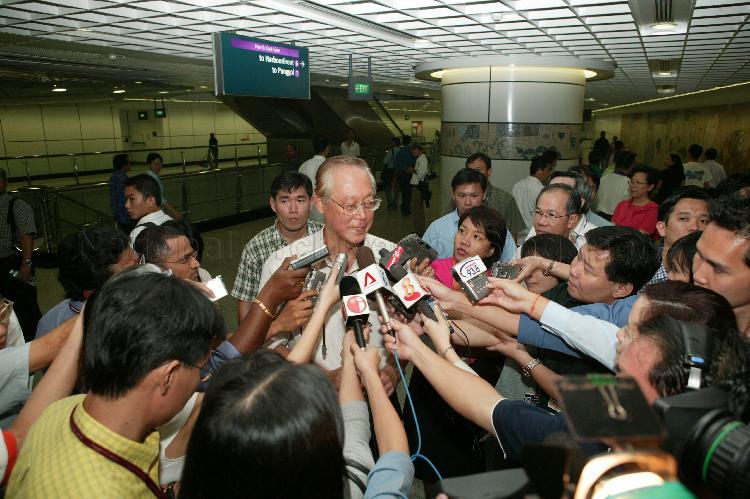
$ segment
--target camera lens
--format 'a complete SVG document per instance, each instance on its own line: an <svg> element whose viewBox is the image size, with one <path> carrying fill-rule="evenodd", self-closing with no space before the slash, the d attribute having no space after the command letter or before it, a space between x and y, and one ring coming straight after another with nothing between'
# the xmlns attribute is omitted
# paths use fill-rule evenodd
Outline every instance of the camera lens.
<svg viewBox="0 0 750 499"><path fill-rule="evenodd" d="M726 409L716 409L704 415L687 435L682 446L674 451L679 461L682 478L689 482L696 482L704 484L721 497L732 498L743 498L750 497L750 428L740 422Z"/></svg>

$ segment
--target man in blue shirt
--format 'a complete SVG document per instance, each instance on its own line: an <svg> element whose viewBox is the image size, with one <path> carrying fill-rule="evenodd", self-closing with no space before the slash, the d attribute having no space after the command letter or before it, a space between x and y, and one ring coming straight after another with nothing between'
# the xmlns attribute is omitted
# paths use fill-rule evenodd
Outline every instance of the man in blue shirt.
<svg viewBox="0 0 750 499"><path fill-rule="evenodd" d="M401 212L402 216L407 216L411 215L411 177L414 171L416 159L411 153L410 149L411 139L410 135L404 135L402 142L402 147L395 156L394 167L397 178L397 182L401 193Z"/></svg>
<svg viewBox="0 0 750 499"><path fill-rule="evenodd" d="M113 157L113 167L114 173L110 176L109 181L110 202L112 214L118 226L125 234L129 234L135 225L135 221L131 220L130 216L125 208L125 197L124 193L125 183L128 178L127 172L132 168L127 154L118 154Z"/></svg>
<svg viewBox="0 0 750 499"><path fill-rule="evenodd" d="M479 171L468 168L464 168L456 173L452 181L453 201L456 209L432 222L425 232L423 239L438 252L438 258L448 258L453 256L455 235L458 229L458 222L462 214L470 208L482 205L486 195L487 185L487 178ZM500 259L501 262L508 262L513 256L516 249L515 243L510 232L506 230L506 239Z"/></svg>
<svg viewBox="0 0 750 499"><path fill-rule="evenodd" d="M586 242L570 265L534 256L521 260L524 269L521 277L542 268L549 274L568 282L568 292L573 299L586 304L568 309L543 300L528 314L515 314L497 307L472 307L465 297L456 293L451 295L461 301L454 309L475 317L517 338L523 344L553 350L576 357L582 353L596 360L609 369L614 370L617 330L626 324L638 291L651 277L660 264L658 252L647 236L632 228L611 226L592 229L585 234ZM495 338L486 333L488 338L470 337L471 345L478 345ZM433 290L431 285L429 291L439 295L441 290Z"/></svg>

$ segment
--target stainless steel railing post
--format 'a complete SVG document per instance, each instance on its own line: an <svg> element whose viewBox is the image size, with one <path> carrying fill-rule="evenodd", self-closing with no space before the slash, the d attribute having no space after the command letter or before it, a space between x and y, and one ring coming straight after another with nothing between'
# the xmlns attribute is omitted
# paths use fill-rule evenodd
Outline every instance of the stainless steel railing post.
<svg viewBox="0 0 750 499"><path fill-rule="evenodd" d="M76 183L78 186L80 184L79 173L79 171L77 163L77 159L75 156L73 159L73 163L74 175Z"/></svg>
<svg viewBox="0 0 750 499"><path fill-rule="evenodd" d="M184 150L181 150L180 152L181 156L181 160L182 164L183 173L186 173L186 163L185 159Z"/></svg>

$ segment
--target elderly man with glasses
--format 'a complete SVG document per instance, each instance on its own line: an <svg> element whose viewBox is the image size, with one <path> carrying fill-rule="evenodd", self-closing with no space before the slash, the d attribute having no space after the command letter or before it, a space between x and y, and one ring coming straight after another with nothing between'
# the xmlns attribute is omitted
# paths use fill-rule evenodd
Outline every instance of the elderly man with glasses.
<svg viewBox="0 0 750 499"><path fill-rule="evenodd" d="M321 270L327 274L337 253L345 253L348 257L347 275L359 270L356 257L357 249L363 246L371 249L376 258L381 247L390 251L396 246L391 242L368 233L373 223L375 213L382 201L376 197L376 183L366 162L358 158L338 156L327 159L318 172L315 193L313 201L324 218L324 229L296 241L270 255L263 266L260 283L262 287L284 259L293 255L300 256L324 245L329 249L329 255L323 263ZM337 308L327 319L323 333L316 347L314 359L318 365L327 371L337 387L342 360L341 353L343 338L346 330L344 318ZM383 361L381 365L381 378L389 395L394 391L399 375L391 364ZM370 327L369 344L379 348L383 346L377 313L372 312L369 319ZM293 348L298 335L285 341L287 348Z"/></svg>
<svg viewBox="0 0 750 499"><path fill-rule="evenodd" d="M533 227L527 239L538 234L556 234L570 239L579 250L585 243L585 233L596 227L582 215L582 207L580 199L573 188L566 184L560 183L552 183L541 191L537 198L536 207L531 213L533 220ZM516 255L520 255L520 249Z"/></svg>

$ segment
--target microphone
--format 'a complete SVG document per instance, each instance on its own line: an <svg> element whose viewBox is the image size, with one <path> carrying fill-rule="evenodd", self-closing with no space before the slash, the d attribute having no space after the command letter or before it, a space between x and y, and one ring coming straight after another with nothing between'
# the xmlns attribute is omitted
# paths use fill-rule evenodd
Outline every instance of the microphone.
<svg viewBox="0 0 750 499"><path fill-rule="evenodd" d="M407 308L410 308L416 304L419 311L424 315L434 321L438 321L430 302L432 299L430 293L422 287L415 275L406 271L401 265L396 265L391 268L391 275L398 280L393 286L394 293Z"/></svg>
<svg viewBox="0 0 750 499"><path fill-rule="evenodd" d="M396 281L401 279L394 276L390 273L390 269L395 265L402 266L408 261L415 257L419 263L426 258L431 261L437 258L437 253L432 247L415 234L409 234L398 242L393 251L389 252L383 247L379 253L381 257L379 263L389 274Z"/></svg>
<svg viewBox="0 0 750 499"><path fill-rule="evenodd" d="M346 272L348 264L348 257L346 253L338 253L335 259L329 276L333 276L335 272L336 285L339 285Z"/></svg>
<svg viewBox="0 0 750 499"><path fill-rule="evenodd" d="M356 278L352 276L345 276L341 282L340 287L342 298L342 313L347 327L353 327L357 344L361 349L365 349L366 345L363 330L364 326L363 322L367 322L369 317L370 311L367 301L366 296L362 294Z"/></svg>
<svg viewBox="0 0 750 499"><path fill-rule="evenodd" d="M479 256L474 256L458 263L452 267L452 275L472 302L476 303L483 298L491 294L487 286L489 282L486 275L487 268Z"/></svg>
<svg viewBox="0 0 750 499"><path fill-rule="evenodd" d="M384 289L392 292L388 278L385 272L375 261L374 254L370 248L363 246L357 249L357 263L361 270L357 273L357 279L362 293L366 295L374 296L378 311L388 329L388 333L395 337L395 331L390 323L390 318L381 289Z"/></svg>

